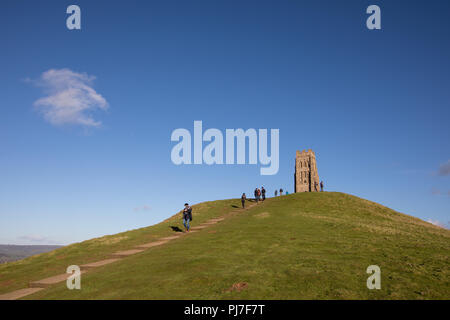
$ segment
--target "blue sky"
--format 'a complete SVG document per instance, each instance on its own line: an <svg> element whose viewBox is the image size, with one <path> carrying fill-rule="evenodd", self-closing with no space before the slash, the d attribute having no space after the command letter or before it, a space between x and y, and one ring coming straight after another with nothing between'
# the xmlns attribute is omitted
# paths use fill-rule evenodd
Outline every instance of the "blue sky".
<svg viewBox="0 0 450 320"><path fill-rule="evenodd" d="M256 186L264 185L270 194L278 187L293 192L294 151L312 148L316 153L319 175L327 190L345 192L378 202L401 212L449 226L450 217L449 147L450 91L450 3L446 1L38 1L1 1L0 8L0 243L29 244L65 244L154 224L176 213L186 201L190 203L237 197L243 192L250 194ZM280 168L277 175L261 176L257 165L174 165L170 159L172 130L179 128L193 129L193 120L202 120L204 129L251 128L280 129ZM84 109L61 115L57 108L64 96L57 96L62 88L81 89ZM382 30L366 29L366 8L373 3L381 7ZM81 7L81 30L67 30L65 9L73 3Z"/></svg>

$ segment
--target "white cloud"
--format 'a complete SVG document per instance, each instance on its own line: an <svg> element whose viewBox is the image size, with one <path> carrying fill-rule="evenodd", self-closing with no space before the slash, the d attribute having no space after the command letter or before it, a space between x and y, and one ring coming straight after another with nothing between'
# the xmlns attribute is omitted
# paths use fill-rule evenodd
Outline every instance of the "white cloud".
<svg viewBox="0 0 450 320"><path fill-rule="evenodd" d="M40 243L48 240L48 238L40 235L24 235L19 237L20 240L24 240L30 242L36 242Z"/></svg>
<svg viewBox="0 0 450 320"><path fill-rule="evenodd" d="M427 222L439 227L444 228L446 228L446 225L442 222L437 220L433 220L429 219L428 221L427 219Z"/></svg>
<svg viewBox="0 0 450 320"><path fill-rule="evenodd" d="M446 192L441 191L441 190L436 188L432 188L431 192L433 196L434 195L441 196L445 196L445 195L450 197L450 190Z"/></svg>
<svg viewBox="0 0 450 320"><path fill-rule="evenodd" d="M102 123L93 119L92 112L99 110L105 110L109 107L106 99L92 88L92 84L95 78L85 73L77 73L66 68L64 69L51 69L43 73L39 79L31 82L44 89L46 96L35 101L34 105L47 121L54 125L74 124L91 127L98 127Z"/></svg>

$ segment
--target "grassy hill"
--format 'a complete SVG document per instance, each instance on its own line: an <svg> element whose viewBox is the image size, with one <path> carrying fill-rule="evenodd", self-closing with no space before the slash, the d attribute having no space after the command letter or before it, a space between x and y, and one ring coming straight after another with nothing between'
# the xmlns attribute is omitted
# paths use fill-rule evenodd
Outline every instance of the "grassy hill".
<svg viewBox="0 0 450 320"><path fill-rule="evenodd" d="M235 213L219 223L200 231L147 250L82 275L81 290L68 290L63 282L27 297L31 299L446 299L450 298L449 265L450 231L397 212L378 204L346 194L325 192L293 194L269 199L246 210L237 209L240 205L239 199L206 202L193 206L194 226L214 217L219 217L233 210ZM109 257L110 253L174 234L173 227L182 228L180 213L157 225L85 241L19 261L0 265L0 294L25 287L28 282L63 273L68 265L88 263ZM368 290L366 286L366 267L377 264L381 269L381 290ZM242 290L233 290L240 285L244 286Z"/></svg>

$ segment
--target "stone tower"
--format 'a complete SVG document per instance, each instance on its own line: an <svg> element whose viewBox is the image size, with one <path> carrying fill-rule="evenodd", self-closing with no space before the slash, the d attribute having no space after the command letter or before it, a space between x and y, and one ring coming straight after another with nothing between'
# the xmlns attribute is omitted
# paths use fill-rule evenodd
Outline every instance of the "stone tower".
<svg viewBox="0 0 450 320"><path fill-rule="evenodd" d="M307 151L303 150L302 152L298 151L296 152L295 177L295 192L316 192L320 191L320 183L316 163L315 153L310 149Z"/></svg>

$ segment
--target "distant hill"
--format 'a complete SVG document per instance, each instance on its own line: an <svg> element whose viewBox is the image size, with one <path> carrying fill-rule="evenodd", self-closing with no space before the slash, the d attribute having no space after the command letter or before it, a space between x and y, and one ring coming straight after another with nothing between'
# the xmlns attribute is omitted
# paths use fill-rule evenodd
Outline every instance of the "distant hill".
<svg viewBox="0 0 450 320"><path fill-rule="evenodd" d="M68 290L64 281L24 298L29 299L450 299L450 231L405 214L400 213L379 204L350 195L336 192L305 192L270 198L246 210L240 209L240 199L234 199L205 202L193 206L193 227L214 218L225 217L225 219L198 231L90 271L82 275L81 290ZM112 253L122 250L126 250L176 234L183 229L180 212L157 225L84 241L15 262L0 265L0 294L27 287L29 282L65 273L68 265L80 265L110 258ZM371 264L381 268L381 290L369 290L366 285L369 276L366 271Z"/></svg>
<svg viewBox="0 0 450 320"><path fill-rule="evenodd" d="M46 252L62 247L57 245L0 245L0 264L2 263L14 261L23 259L30 256Z"/></svg>

